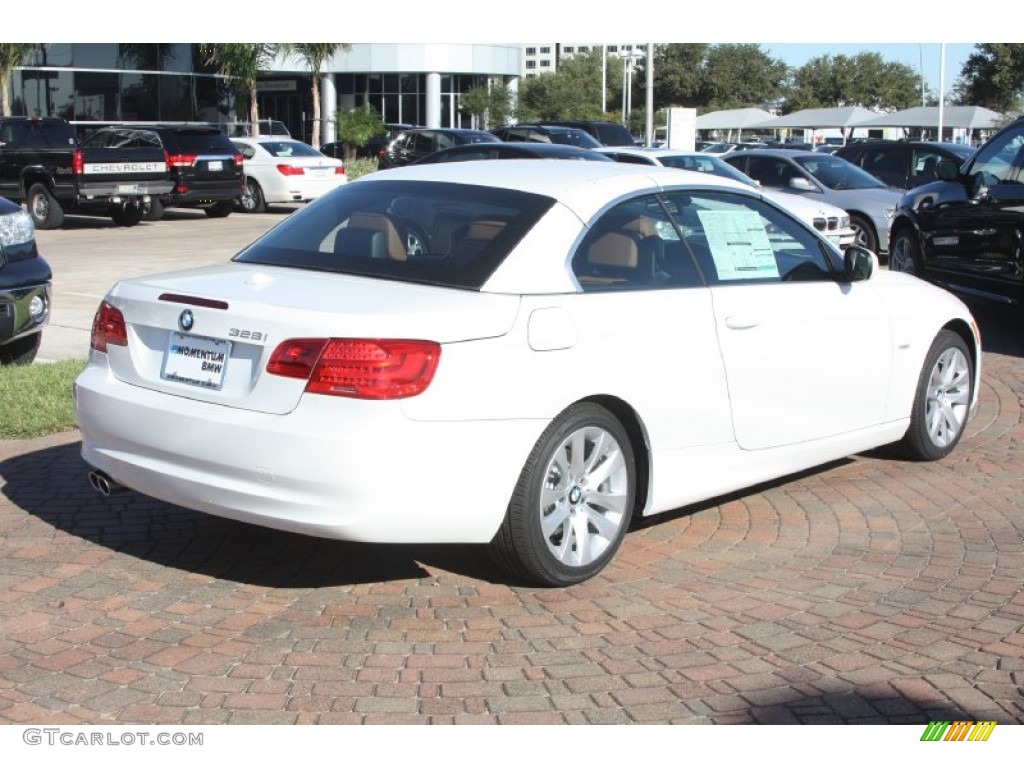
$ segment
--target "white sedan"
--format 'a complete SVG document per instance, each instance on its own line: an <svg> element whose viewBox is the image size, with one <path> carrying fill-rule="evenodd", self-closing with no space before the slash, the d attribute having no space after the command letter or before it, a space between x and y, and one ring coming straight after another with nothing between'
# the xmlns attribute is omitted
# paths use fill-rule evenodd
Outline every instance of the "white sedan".
<svg viewBox="0 0 1024 768"><path fill-rule="evenodd" d="M892 442L914 459L936 460L953 451L976 404L981 357L975 321L960 300L911 276L880 270L875 254L853 245L843 257L819 233L749 187L714 176L626 164L505 160L415 166L362 177L290 216L225 264L119 282L96 311L89 364L75 383L75 402L91 483L105 494L125 487L194 510L289 531L362 542L487 544L500 566L542 585L567 585L593 577L609 563L634 517L654 515Z"/></svg>
<svg viewBox="0 0 1024 768"><path fill-rule="evenodd" d="M753 187L758 187L761 194L788 209L823 233L828 240L843 250L856 241L856 231L852 228L850 215L844 210L823 201L806 198L770 189L760 188L760 184L716 156L705 151L689 151L675 149L643 147L631 148L615 147L596 150L619 162L655 165L716 175L736 180Z"/></svg>
<svg viewBox="0 0 1024 768"><path fill-rule="evenodd" d="M240 210L249 213L262 213L269 204L309 202L346 183L345 167L342 160L325 156L308 144L289 138L278 136L232 138L232 142L243 157L243 169L245 177L245 189L239 201Z"/></svg>

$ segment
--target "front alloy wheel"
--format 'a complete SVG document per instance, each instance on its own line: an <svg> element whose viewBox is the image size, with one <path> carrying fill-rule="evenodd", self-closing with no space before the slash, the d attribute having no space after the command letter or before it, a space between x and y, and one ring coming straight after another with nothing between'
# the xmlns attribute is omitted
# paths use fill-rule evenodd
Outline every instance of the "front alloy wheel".
<svg viewBox="0 0 1024 768"><path fill-rule="evenodd" d="M889 270L919 276L917 247L910 234L902 233L895 238L889 258Z"/></svg>
<svg viewBox="0 0 1024 768"><path fill-rule="evenodd" d="M491 550L500 567L547 586L564 586L584 581L604 568L622 542L631 519L635 497L635 460L627 434L619 421L604 408L585 402L569 409L551 425L539 439L524 468L501 529L492 541Z"/></svg>

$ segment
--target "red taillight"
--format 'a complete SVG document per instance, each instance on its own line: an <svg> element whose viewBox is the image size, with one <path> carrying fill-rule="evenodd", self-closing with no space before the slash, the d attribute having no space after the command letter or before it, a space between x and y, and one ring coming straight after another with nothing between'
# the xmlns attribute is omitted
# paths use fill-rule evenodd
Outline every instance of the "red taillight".
<svg viewBox="0 0 1024 768"><path fill-rule="evenodd" d="M191 154L167 154L167 162L169 166L178 167L190 167L195 165L197 160L197 155Z"/></svg>
<svg viewBox="0 0 1024 768"><path fill-rule="evenodd" d="M286 176L304 175L304 170L302 167L298 167L285 164L280 164L276 166L278 171Z"/></svg>
<svg viewBox="0 0 1024 768"><path fill-rule="evenodd" d="M84 173L84 158L82 150L75 150L73 154L72 164L73 168L73 173L76 175L80 175Z"/></svg>
<svg viewBox="0 0 1024 768"><path fill-rule="evenodd" d="M437 369L441 348L437 342L413 340L346 339L292 339L282 343L275 349L267 366L268 373L307 380L306 392L354 398L382 400L408 398L422 393L429 385Z"/></svg>
<svg viewBox="0 0 1024 768"><path fill-rule="evenodd" d="M108 345L127 346L127 332L123 315L120 310L104 301L97 310L92 327L91 342L91 347L100 352L107 352Z"/></svg>
<svg viewBox="0 0 1024 768"><path fill-rule="evenodd" d="M345 170L345 166L341 165L335 168L335 175L345 175L346 171Z"/></svg>
<svg viewBox="0 0 1024 768"><path fill-rule="evenodd" d="M233 159L235 164L237 168L242 168L244 160L243 154L234 154Z"/></svg>

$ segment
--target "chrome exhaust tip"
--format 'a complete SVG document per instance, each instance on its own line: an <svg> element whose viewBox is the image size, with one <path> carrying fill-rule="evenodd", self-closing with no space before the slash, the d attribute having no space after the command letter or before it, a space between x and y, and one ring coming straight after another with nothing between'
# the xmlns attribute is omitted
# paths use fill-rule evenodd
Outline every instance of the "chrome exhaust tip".
<svg viewBox="0 0 1024 768"><path fill-rule="evenodd" d="M88 479L91 487L105 497L127 490L126 488L111 478L106 473L99 470L91 470L88 474Z"/></svg>

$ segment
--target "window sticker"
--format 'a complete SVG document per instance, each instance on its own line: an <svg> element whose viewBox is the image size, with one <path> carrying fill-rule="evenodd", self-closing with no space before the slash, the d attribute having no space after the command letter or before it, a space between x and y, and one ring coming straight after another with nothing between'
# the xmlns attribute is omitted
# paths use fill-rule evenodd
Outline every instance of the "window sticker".
<svg viewBox="0 0 1024 768"><path fill-rule="evenodd" d="M779 273L772 247L760 216L757 212L749 210L712 211L700 210L698 214L708 242L719 280L744 280L779 279Z"/></svg>

